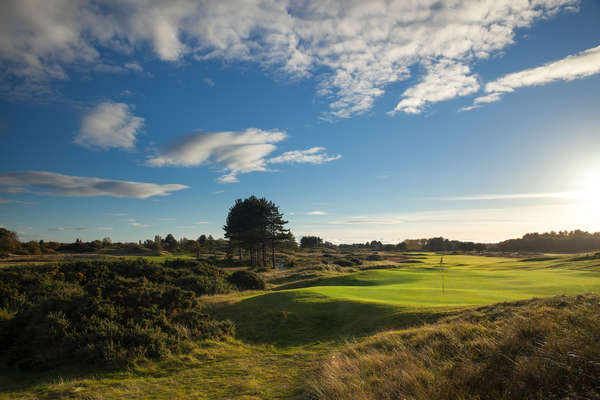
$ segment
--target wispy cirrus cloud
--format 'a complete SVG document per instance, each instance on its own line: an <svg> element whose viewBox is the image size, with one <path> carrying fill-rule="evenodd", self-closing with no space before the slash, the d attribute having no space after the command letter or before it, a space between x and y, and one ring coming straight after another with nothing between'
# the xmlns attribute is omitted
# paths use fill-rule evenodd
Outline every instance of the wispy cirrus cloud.
<svg viewBox="0 0 600 400"><path fill-rule="evenodd" d="M507 200L530 199L541 199L545 198L550 199L581 199L586 198L587 194L580 192L548 192L544 193L525 193L503 194L483 194L477 195L455 196L437 197L438 200L457 201L469 201L492 200Z"/></svg>
<svg viewBox="0 0 600 400"><path fill-rule="evenodd" d="M10 199L2 198L0 196L0 204L10 204L12 203L17 204L21 204L28 205L39 204L36 202L31 202L18 200L14 199Z"/></svg>
<svg viewBox="0 0 600 400"><path fill-rule="evenodd" d="M148 227L151 225L137 222L130 222L129 225L135 227L141 227L143 228Z"/></svg>
<svg viewBox="0 0 600 400"><path fill-rule="evenodd" d="M68 78L68 67L75 65L123 67L112 65L105 55L114 52L136 56L135 49L151 47L156 58L166 62L176 62L184 58L197 62L212 60L253 62L262 66L267 73L283 74L297 80L313 76L320 82L318 92L330 105L323 118L344 118L367 112L385 92L387 85L410 78L410 68L423 66L427 69L425 78L412 89L405 92L396 108L397 112L420 113L427 104L461 95L472 90L475 75L457 71L500 52L515 41L515 32L563 11L577 10L578 0L547 0L525 1L499 0L463 1L345 0L318 1L266 0L203 2L188 0L165 2L92 0L40 2L33 0L8 0L0 3L0 61L9 76L31 90L43 91L45 82ZM446 88L442 82L434 84L436 77L451 77ZM435 95L433 87L441 88L444 95Z"/></svg>
<svg viewBox="0 0 600 400"><path fill-rule="evenodd" d="M328 213L324 211L321 211L317 210L315 211L311 211L306 213L306 215L313 216L327 215Z"/></svg>
<svg viewBox="0 0 600 400"><path fill-rule="evenodd" d="M325 224L306 229L297 229L297 234L315 234L327 240L337 242L364 242L375 238L386 242L397 243L408 238L412 239L439 236L453 239L473 241L494 242L511 238L519 237L528 232L537 232L582 229L592 231L600 231L600 218L596 203L591 202L572 202L557 204L521 206L501 208L480 208L450 209L356 216L332 220Z"/></svg>
<svg viewBox="0 0 600 400"><path fill-rule="evenodd" d="M276 144L288 138L284 132L276 130L264 130L253 128L249 128L244 131L231 131L206 133L200 132L182 136L173 144L147 159L146 164L150 166L179 166L188 167L204 165L215 165L222 168L224 173L217 179L222 183L239 182L238 175L258 171L268 171L267 164L284 163L303 163L320 164L338 159L342 156L328 156L323 147L316 147L306 150L286 152L279 156L271 158L266 158L277 149Z"/></svg>
<svg viewBox="0 0 600 400"><path fill-rule="evenodd" d="M79 134L74 138L74 142L84 147L106 149L112 148L133 149L135 146L136 137L140 132L144 124L144 119L133 114L131 105L120 103L105 102L98 105L83 117Z"/></svg>
<svg viewBox="0 0 600 400"><path fill-rule="evenodd" d="M78 196L83 197L98 196L127 197L144 199L155 196L165 196L177 191L189 188L189 186L177 184L158 184L87 177L74 176L42 171L28 171L24 172L0 172L0 186L14 186L25 187L38 194L44 194L60 196Z"/></svg>
<svg viewBox="0 0 600 400"><path fill-rule="evenodd" d="M298 163L321 164L340 159L342 155L328 155L323 147L313 147L306 150L298 150L285 152L278 156L269 159L267 163Z"/></svg>
<svg viewBox="0 0 600 400"><path fill-rule="evenodd" d="M584 78L600 73L600 45L573 55L570 55L560 60L547 63L541 66L509 74L502 77L485 85L485 89L486 95L475 98L472 106L463 107L460 111L467 111L476 108L484 103L490 103L499 101L504 94L513 92L518 88L543 85L559 81L570 81Z"/></svg>
<svg viewBox="0 0 600 400"><path fill-rule="evenodd" d="M399 102L395 108L390 114L394 114L398 112L403 112L409 114L419 114L424 110L427 104L438 102L472 94L479 90L479 83L476 75L472 74L468 66L449 60L443 60L428 66L426 75L421 82L405 91L402 95L403 99Z"/></svg>

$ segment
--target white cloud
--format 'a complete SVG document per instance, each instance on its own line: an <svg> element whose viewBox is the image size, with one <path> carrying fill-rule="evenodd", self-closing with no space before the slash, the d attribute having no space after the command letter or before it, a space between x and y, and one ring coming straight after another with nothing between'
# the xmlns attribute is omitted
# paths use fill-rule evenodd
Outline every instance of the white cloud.
<svg viewBox="0 0 600 400"><path fill-rule="evenodd" d="M130 222L129 225L135 227L148 227L151 225L135 222Z"/></svg>
<svg viewBox="0 0 600 400"><path fill-rule="evenodd" d="M309 211L311 212L307 212L306 215L314 216L315 215L327 215L327 212L321 211Z"/></svg>
<svg viewBox="0 0 600 400"><path fill-rule="evenodd" d="M250 61L260 64L269 72L277 72L300 78L318 74L319 92L331 103L326 118L345 117L366 112L385 91L386 86L409 77L411 67L435 64L432 60L451 60L464 66L498 53L514 42L515 30L529 27L536 21L576 8L579 0L540 0L530 1L496 0L467 1L459 0L370 0L291 1L287 0L208 1L185 0L166 2L95 0L42 2L34 0L6 0L0 3L0 61L10 76L26 81L31 90L43 91L43 81L67 78L67 67L74 64L107 64L101 60L105 49L128 54L148 44L159 59L174 62L186 57L196 60ZM464 82L454 82L456 96L474 85ZM398 110L416 110L422 106L406 104ZM436 97L430 94L424 103L435 101ZM445 90L447 100L453 91Z"/></svg>
<svg viewBox="0 0 600 400"><path fill-rule="evenodd" d="M134 148L136 136L142 128L144 123L144 119L133 114L130 106L124 103L114 103L107 102L99 104L82 118L80 133L74 138L74 142L85 147L106 149L111 148L117 148L130 149Z"/></svg>
<svg viewBox="0 0 600 400"><path fill-rule="evenodd" d="M208 224L211 222L205 221L198 221L193 224L199 225Z"/></svg>
<svg viewBox="0 0 600 400"><path fill-rule="evenodd" d="M505 194L486 194L480 195L458 196L436 198L440 200L457 201L468 201L491 200L500 200L523 199L538 199L542 198L565 199L579 199L586 198L586 194L578 192L550 192L546 193L527 193Z"/></svg>
<svg viewBox="0 0 600 400"><path fill-rule="evenodd" d="M467 111L471 109L476 108L483 103L490 103L499 101L504 94L512 92L516 89L523 87L542 85L558 81L570 81L583 78L600 73L600 45L573 55L571 55L557 61L547 63L539 67L524 70L506 75L485 85L485 91L489 94L475 98L473 106L463 107L460 111Z"/></svg>
<svg viewBox="0 0 600 400"><path fill-rule="evenodd" d="M221 183L233 183L239 181L238 175L256 171L267 171L267 164L282 163L303 163L320 164L341 158L341 155L331 156L324 152L325 148L315 147L305 150L290 151L272 158L265 158L278 148L274 145L288 138L286 134L277 130L268 131L254 128L249 128L244 131L236 132L229 131L206 133L201 132L179 137L175 143L147 159L146 164L152 166L182 166L187 167L214 164L222 166L223 174L217 179ZM214 194L223 193L218 191Z"/></svg>
<svg viewBox="0 0 600 400"><path fill-rule="evenodd" d="M203 80L208 86L213 87L215 86L215 84L213 80L209 78L205 77L207 78L204 78Z"/></svg>
<svg viewBox="0 0 600 400"><path fill-rule="evenodd" d="M479 84L476 76L470 74L470 70L468 66L456 63L449 60L443 60L427 68L428 72L420 83L406 90L402 95L403 99L396 106L392 114L400 111L409 114L417 114L421 113L427 104L452 99L457 97L471 94L479 90Z"/></svg>
<svg viewBox="0 0 600 400"><path fill-rule="evenodd" d="M13 186L20 186L38 190L38 194L47 194L61 196L82 196L86 197L95 196L129 197L136 198L148 198L154 196L163 196L168 195L172 192L189 188L189 186L177 184L166 184L162 185L149 183L116 180L88 177L73 176L41 171L28 171L24 172L6 172L0 173L0 185Z"/></svg>
<svg viewBox="0 0 600 400"><path fill-rule="evenodd" d="M9 203L22 204L28 205L35 204L39 204L36 202L30 202L17 200L11 199L0 198L0 204L11 204Z"/></svg>
<svg viewBox="0 0 600 400"><path fill-rule="evenodd" d="M520 87L541 85L561 80L569 81L586 77L591 75L600 73L600 46L586 50L575 55L571 55L558 61L548 63L539 67L525 70L515 73L509 74L493 82L487 83L485 89L489 93L502 93L511 92Z"/></svg>
<svg viewBox="0 0 600 400"><path fill-rule="evenodd" d="M1 187L0 192L9 193L19 193L26 192L27 190L23 188L19 187L10 187L6 188L2 188Z"/></svg>
<svg viewBox="0 0 600 400"><path fill-rule="evenodd" d="M225 173L218 179L223 183L238 182L237 175L254 171L266 171L266 162L265 157L274 151L277 147L273 144L286 139L286 134L280 131L266 131L253 128L240 132L230 132L198 133L182 137L179 141L163 151L147 160L147 164L151 166L197 166L209 163L216 163L224 167Z"/></svg>
<svg viewBox="0 0 600 400"><path fill-rule="evenodd" d="M141 72L143 71L143 67L137 62L129 62L124 64L124 67L127 69L139 72Z"/></svg>
<svg viewBox="0 0 600 400"><path fill-rule="evenodd" d="M324 152L326 148L320 147L315 147L305 150L298 150L285 152L278 156L269 159L268 163L300 163L321 164L339 159L341 158L341 155L337 155L331 156Z"/></svg>
<svg viewBox="0 0 600 400"><path fill-rule="evenodd" d="M104 231L112 231L112 228L110 227L96 227L97 230Z"/></svg>

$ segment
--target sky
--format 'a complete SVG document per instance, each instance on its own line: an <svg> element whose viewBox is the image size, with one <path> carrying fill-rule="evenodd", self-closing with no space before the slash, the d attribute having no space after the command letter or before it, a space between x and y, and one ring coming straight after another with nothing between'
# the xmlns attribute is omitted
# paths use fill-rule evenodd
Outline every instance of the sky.
<svg viewBox="0 0 600 400"><path fill-rule="evenodd" d="M91 240L109 237L114 241L139 241L170 233L178 237L196 238L203 233L220 237L228 210L239 197L264 196L278 204L295 236L317 235L335 243L377 240L395 244L405 239L443 236L451 239L494 242L537 231L581 229L600 232L600 2L593 0L426 0L420 1L282 0L208 1L78 0L4 0L0 4L0 226L17 232L21 240Z"/></svg>

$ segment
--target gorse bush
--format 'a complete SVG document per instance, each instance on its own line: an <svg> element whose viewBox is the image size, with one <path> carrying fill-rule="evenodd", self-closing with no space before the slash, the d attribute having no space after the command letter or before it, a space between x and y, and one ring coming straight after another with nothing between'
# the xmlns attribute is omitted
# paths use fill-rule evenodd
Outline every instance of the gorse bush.
<svg viewBox="0 0 600 400"><path fill-rule="evenodd" d="M362 261L355 257L351 257L353 258L345 259L337 259L333 261L333 263L342 267L349 267L362 264Z"/></svg>
<svg viewBox="0 0 600 400"><path fill-rule="evenodd" d="M197 297L204 294L227 293L231 288L226 274L211 266L194 262L178 260L157 264L140 259L132 261L102 262L82 262L52 266L14 267L0 270L0 309L5 317L0 326L0 353L4 354L9 364L25 369L45 369L68 363L122 363L145 357L162 358L171 352L178 352L188 340L221 339L233 333L233 324L228 321L215 321L202 311Z"/></svg>
<svg viewBox="0 0 600 400"><path fill-rule="evenodd" d="M314 387L314 397L324 400L345 399L369 400L382 399L430 400L471 399L535 400L540 399L600 399L600 325L597 320L600 313L600 297L596 295L566 296L490 306L443 320L436 324L393 333L379 334L358 344L352 345L334 355L324 364Z"/></svg>
<svg viewBox="0 0 600 400"><path fill-rule="evenodd" d="M265 289L265 281L258 274L251 271L237 271L228 277L228 281L232 284L236 286L240 290L261 290Z"/></svg>

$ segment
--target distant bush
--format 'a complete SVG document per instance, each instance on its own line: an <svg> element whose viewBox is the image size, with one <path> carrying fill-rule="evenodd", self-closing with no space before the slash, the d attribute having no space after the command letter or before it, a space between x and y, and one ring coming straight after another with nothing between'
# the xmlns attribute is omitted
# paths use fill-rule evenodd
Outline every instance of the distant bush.
<svg viewBox="0 0 600 400"><path fill-rule="evenodd" d="M350 267L354 265L355 264L351 261L342 259L337 259L339 260L334 260L333 263L342 267Z"/></svg>
<svg viewBox="0 0 600 400"><path fill-rule="evenodd" d="M379 261L384 260L384 257L378 254L371 254L364 258L368 261Z"/></svg>
<svg viewBox="0 0 600 400"><path fill-rule="evenodd" d="M361 260L355 257L351 257L353 258L345 259L337 259L333 261L333 263L342 267L349 267L362 264Z"/></svg>
<svg viewBox="0 0 600 400"><path fill-rule="evenodd" d="M28 267L8 267L0 270L0 309L15 316L4 320L0 327L0 353L5 355L7 363L25 369L46 369L69 363L126 363L141 357L162 358L171 352L178 352L186 341L204 339L220 339L233 333L233 324L228 321L216 321L203 313L197 296L205 294L225 293L231 290L226 274L212 266L188 260L167 261L162 265L139 259L110 262L102 261Z"/></svg>
<svg viewBox="0 0 600 400"><path fill-rule="evenodd" d="M263 290L265 287L265 282L258 274L251 271L242 271L237 271L228 277L228 281L232 284L236 286L240 290Z"/></svg>

